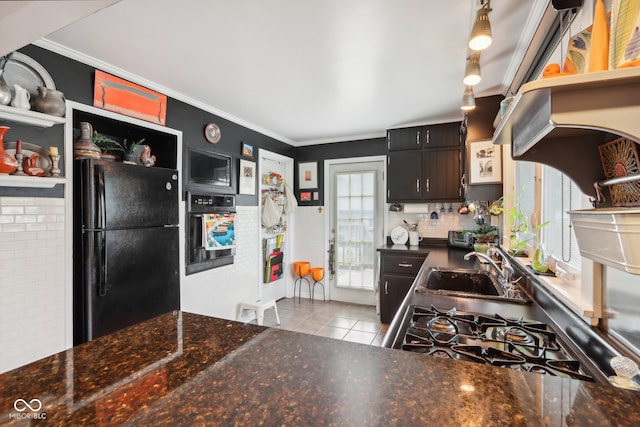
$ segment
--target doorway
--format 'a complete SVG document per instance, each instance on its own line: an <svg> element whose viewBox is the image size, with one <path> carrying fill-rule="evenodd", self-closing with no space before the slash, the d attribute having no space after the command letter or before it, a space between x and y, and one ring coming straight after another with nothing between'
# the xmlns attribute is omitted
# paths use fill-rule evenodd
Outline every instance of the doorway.
<svg viewBox="0 0 640 427"><path fill-rule="evenodd" d="M327 224L329 248L327 253L329 269L327 279L330 297L334 300L359 304L376 305L376 296L378 264L377 248L383 244L384 211L385 165L383 156L368 157L325 161L325 186L328 190L326 197L328 210L327 215Z"/></svg>
<svg viewBox="0 0 640 427"><path fill-rule="evenodd" d="M260 186L259 201L261 207L263 196L272 197L281 213L280 221L276 226L267 228L260 227L260 252L257 258L260 263L260 274L259 297L266 299L278 299L287 297L287 284L289 275L284 273L290 262L292 247L287 244L294 228L291 214L286 214L284 208L284 187L285 183L291 187L293 183L293 159L264 149L259 149L259 170L258 174ZM279 260L280 264L279 274L266 273L264 269L275 268L271 263L276 253L281 253ZM269 182L265 182L266 175L270 177ZM260 209L260 221L262 214L262 209ZM277 180L271 179L278 176Z"/></svg>

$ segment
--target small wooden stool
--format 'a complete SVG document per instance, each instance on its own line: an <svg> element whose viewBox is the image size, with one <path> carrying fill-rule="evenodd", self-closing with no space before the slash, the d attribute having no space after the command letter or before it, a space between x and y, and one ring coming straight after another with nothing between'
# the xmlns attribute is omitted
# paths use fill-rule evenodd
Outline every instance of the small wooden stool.
<svg viewBox="0 0 640 427"><path fill-rule="evenodd" d="M249 302L240 302L240 318L245 310L251 310L255 311L258 325L264 325L264 312L266 309L273 308L276 316L277 323L279 326L280 322L277 309L276 302L274 299L265 300L260 299L255 301Z"/></svg>

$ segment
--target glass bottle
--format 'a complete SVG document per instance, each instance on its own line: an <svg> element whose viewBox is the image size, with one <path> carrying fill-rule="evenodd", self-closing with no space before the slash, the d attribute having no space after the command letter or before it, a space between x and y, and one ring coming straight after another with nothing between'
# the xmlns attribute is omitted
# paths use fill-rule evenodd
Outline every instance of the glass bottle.
<svg viewBox="0 0 640 427"><path fill-rule="evenodd" d="M537 242L536 248L531 263L533 270L539 273L546 273L549 269L546 253L545 247L542 242Z"/></svg>

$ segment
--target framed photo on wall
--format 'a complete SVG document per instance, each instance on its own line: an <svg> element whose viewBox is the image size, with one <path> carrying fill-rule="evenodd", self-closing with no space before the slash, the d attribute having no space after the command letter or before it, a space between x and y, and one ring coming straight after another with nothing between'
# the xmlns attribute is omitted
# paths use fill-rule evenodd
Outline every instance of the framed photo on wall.
<svg viewBox="0 0 640 427"><path fill-rule="evenodd" d="M502 160L501 145L494 145L491 139L482 141L472 142L468 143L467 163L469 166L469 185L486 184L498 184L502 182Z"/></svg>
<svg viewBox="0 0 640 427"><path fill-rule="evenodd" d="M245 143L242 143L242 147L241 154L243 157L252 158L253 158L253 150L254 152L253 146L250 145Z"/></svg>
<svg viewBox="0 0 640 427"><path fill-rule="evenodd" d="M239 194L254 195L256 191L256 163L248 160L240 159L239 176Z"/></svg>
<svg viewBox="0 0 640 427"><path fill-rule="evenodd" d="M299 175L299 189L313 189L318 188L317 166L317 162L310 162L306 163L298 163Z"/></svg>

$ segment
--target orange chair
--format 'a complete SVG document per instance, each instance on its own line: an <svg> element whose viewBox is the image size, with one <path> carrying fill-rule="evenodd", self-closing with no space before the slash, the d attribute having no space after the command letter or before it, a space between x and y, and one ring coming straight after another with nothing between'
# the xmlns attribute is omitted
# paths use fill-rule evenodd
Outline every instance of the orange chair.
<svg viewBox="0 0 640 427"><path fill-rule="evenodd" d="M326 301L325 290L324 284L320 281L324 278L324 268L320 267L315 267L310 269L311 277L314 281L311 293L311 298L312 304L314 300L315 286L318 285L322 286L323 294L323 301L327 302Z"/></svg>
<svg viewBox="0 0 640 427"><path fill-rule="evenodd" d="M293 263L294 275L297 277L294 283L294 299L295 301L296 286L299 286L298 297L300 304L301 296L301 292L302 280L306 281L308 285L309 291L310 296L311 294L311 285L309 281L305 276L309 275L310 267L310 262L306 261L297 261Z"/></svg>

